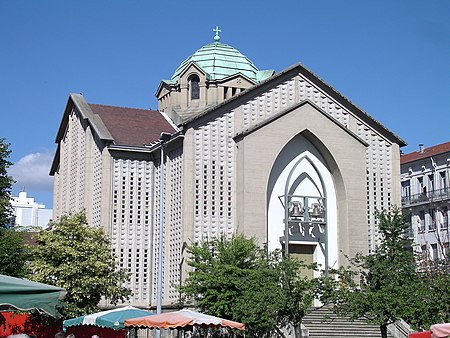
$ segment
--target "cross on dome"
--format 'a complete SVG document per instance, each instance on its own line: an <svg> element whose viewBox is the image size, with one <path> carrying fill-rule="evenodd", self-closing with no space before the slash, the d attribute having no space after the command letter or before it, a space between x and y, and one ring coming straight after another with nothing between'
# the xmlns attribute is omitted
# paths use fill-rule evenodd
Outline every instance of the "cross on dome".
<svg viewBox="0 0 450 338"><path fill-rule="evenodd" d="M215 29L212 30L217 34L215 34L214 39L215 42L219 42L220 40L219 32L221 32L221 31L217 25Z"/></svg>

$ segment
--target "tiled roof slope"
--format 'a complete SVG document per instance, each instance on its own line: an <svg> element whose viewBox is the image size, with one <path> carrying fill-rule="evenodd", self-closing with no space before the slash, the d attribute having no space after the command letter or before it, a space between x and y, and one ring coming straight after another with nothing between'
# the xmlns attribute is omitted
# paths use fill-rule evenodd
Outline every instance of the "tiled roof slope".
<svg viewBox="0 0 450 338"><path fill-rule="evenodd" d="M139 146L143 146L158 141L161 132L175 133L175 129L170 124L158 111L144 109L130 108L93 104L89 104L94 114L98 114L112 136L116 145Z"/></svg>
<svg viewBox="0 0 450 338"><path fill-rule="evenodd" d="M426 158L447 152L450 152L450 142L449 142L441 144L437 145L436 145L426 148L425 148L421 151L417 151L402 155L401 158L401 164L412 162L423 158Z"/></svg>

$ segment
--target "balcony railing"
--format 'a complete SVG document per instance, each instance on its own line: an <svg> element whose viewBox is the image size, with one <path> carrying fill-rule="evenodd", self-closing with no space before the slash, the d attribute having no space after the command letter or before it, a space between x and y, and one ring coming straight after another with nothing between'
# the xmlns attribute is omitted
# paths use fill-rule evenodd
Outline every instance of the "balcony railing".
<svg viewBox="0 0 450 338"><path fill-rule="evenodd" d="M432 202L437 202L446 200L450 199L450 187L445 187L447 188L437 189L430 191L412 195L406 196L402 196L402 205L403 207L421 204L424 204Z"/></svg>

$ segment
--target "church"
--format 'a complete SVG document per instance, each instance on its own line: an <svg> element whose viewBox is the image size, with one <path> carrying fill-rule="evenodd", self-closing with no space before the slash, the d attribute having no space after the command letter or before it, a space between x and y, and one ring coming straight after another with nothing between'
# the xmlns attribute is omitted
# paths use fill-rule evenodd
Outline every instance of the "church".
<svg viewBox="0 0 450 338"><path fill-rule="evenodd" d="M400 149L405 142L301 64L295 64L278 73L271 70L259 70L251 60L231 46L221 42L218 28L213 41L186 58L174 72L170 79L161 81L156 91L158 111L91 104L80 94L70 94L56 138L57 148L50 173L54 178L54 220L64 214L85 209L90 225L102 228L111 237L113 251L122 267L132 272L127 286L133 291L131 305L144 307L155 306L157 301L158 263L162 257L162 302L165 307L175 304L180 297L176 289L186 275L185 245L224 234L243 233L248 237L253 236L270 250L281 249L308 262L317 262L323 269L336 268L344 263L345 256L371 252L379 241L375 211L400 205Z"/></svg>

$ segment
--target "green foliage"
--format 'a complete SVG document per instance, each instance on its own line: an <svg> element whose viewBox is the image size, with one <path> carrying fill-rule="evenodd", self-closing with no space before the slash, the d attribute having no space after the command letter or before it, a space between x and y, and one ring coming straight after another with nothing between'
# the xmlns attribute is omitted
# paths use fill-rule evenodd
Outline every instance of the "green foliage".
<svg viewBox="0 0 450 338"><path fill-rule="evenodd" d="M442 259L436 260L427 259L429 258L422 256L419 259L419 269L418 274L419 278L417 287L411 295L411 297L414 301L414 306L409 308L408 314L406 315L406 319L417 328L419 327L428 328L432 325L437 323L450 322L450 260L448 256Z"/></svg>
<svg viewBox="0 0 450 338"><path fill-rule="evenodd" d="M212 315L218 316L245 323L248 333L255 337L268 337L274 334L282 335L281 329L290 324L298 326L313 298L309 280L300 276L299 269L304 267L303 263L297 260L289 258L283 258L279 251L267 254L266 250L260 248L254 238L246 239L241 233L233 236L229 240L224 236L188 246L187 250L190 255L188 263L193 269L180 289L185 301L192 302L202 311Z"/></svg>
<svg viewBox="0 0 450 338"><path fill-rule="evenodd" d="M12 186L15 182L12 177L8 176L7 170L12 164L8 159L11 152L9 149L9 144L2 138L0 138L0 227L8 227L11 223L12 212L12 208L10 202L11 194L11 190Z"/></svg>
<svg viewBox="0 0 450 338"><path fill-rule="evenodd" d="M52 222L50 231L43 230L36 234L37 246L32 247L32 255L31 268L33 273L31 277L33 280L66 288L67 294L62 312L66 318L79 316L85 314L94 312L98 310L97 305L102 297L109 299L113 304L127 299L131 292L123 286L129 274L117 268L117 264L114 257L111 253L111 247L110 242L101 229L92 227L87 224L84 212L80 212L71 216L66 215L61 218L59 222Z"/></svg>
<svg viewBox="0 0 450 338"><path fill-rule="evenodd" d="M414 301L411 297L417 287L417 276L414 256L411 249L411 242L405 235L406 225L400 210L396 208L391 213L383 212L377 213L381 243L374 253L369 255L359 254L349 259L351 264L350 268L341 268L335 272L339 278L333 283L329 283L325 290L323 300L334 304L334 310L337 314L349 316L353 319L364 318L368 323L379 324L383 338L386 334L387 325L405 317L408 308L414 306Z"/></svg>
<svg viewBox="0 0 450 338"><path fill-rule="evenodd" d="M317 279L309 279L306 277L301 275L300 272L309 269L316 269L316 265L307 265L297 259L289 257L283 257L283 260L276 259L279 263L277 266L282 295L279 314L279 318L281 319L282 327L286 327L288 325L292 325L296 330L300 329L300 325L303 318L311 306L316 294L315 290L317 283Z"/></svg>
<svg viewBox="0 0 450 338"><path fill-rule="evenodd" d="M24 243L25 243L26 229L8 228L0 228L0 274L2 274L14 277L25 277L27 272L26 266L28 250Z"/></svg>

